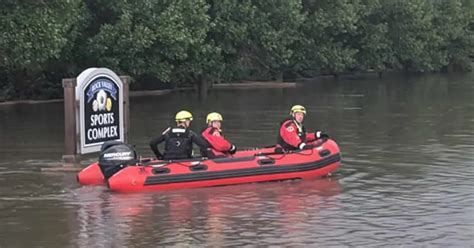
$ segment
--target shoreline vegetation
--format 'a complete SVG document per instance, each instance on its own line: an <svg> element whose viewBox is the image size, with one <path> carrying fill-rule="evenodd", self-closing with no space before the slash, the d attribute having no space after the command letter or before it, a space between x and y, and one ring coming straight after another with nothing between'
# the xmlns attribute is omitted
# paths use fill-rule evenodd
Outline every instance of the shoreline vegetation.
<svg viewBox="0 0 474 248"><path fill-rule="evenodd" d="M229 83L213 84L207 90L241 90L264 89L293 88L301 86L302 84L316 82L335 82L339 80L359 80L381 78L378 72L359 72L357 73L343 74L337 77L333 75L325 75L309 78L298 78L294 80L281 82L277 81L238 81ZM178 92L187 92L192 91L199 93L197 85L193 86L187 87L180 87L169 89L145 90L130 90L129 95L130 98L149 96L157 96L171 94ZM0 101L0 107L3 106L25 104L37 104L48 103L63 102L63 98L55 98L57 99L37 100L24 100ZM407 77L428 76L428 73L413 73L395 72L386 72L384 77L390 78L391 77Z"/></svg>
<svg viewBox="0 0 474 248"><path fill-rule="evenodd" d="M388 72L448 72L472 70L474 57L474 2L470 0L296 0L236 0L222 1L202 0L188 1L146 0L130 1L56 0L31 2L18 0L2 1L0 12L0 102L23 100L45 100L62 98L62 78L75 78L83 70L92 67L106 67L121 75L129 75L136 80L129 86L136 91L146 90L150 94L162 94L157 90L194 88L201 97L210 89L233 89L258 86L258 82L248 86L232 82L295 81L300 78L329 77L339 78L347 74L369 72L382 76Z"/></svg>
<svg viewBox="0 0 474 248"><path fill-rule="evenodd" d="M281 88L292 88L296 87L301 83L291 82L267 82L248 81L244 82L241 82L221 84L212 86L212 89L221 90L237 90L258 89ZM176 92L191 91L198 91L198 89L191 87L187 87L183 88L168 89L154 90L134 90L129 92L129 97L134 98L134 97L151 96L157 96L171 94ZM57 102L63 102L63 99L50 99L46 100L19 100L0 102L0 106L5 105L30 104L52 103Z"/></svg>

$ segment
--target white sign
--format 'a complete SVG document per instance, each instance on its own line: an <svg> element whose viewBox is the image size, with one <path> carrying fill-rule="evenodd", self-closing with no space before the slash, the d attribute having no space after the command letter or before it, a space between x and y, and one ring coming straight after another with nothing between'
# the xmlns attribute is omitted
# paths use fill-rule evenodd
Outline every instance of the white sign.
<svg viewBox="0 0 474 248"><path fill-rule="evenodd" d="M78 153L83 154L90 153L99 151L102 144L107 141L124 141L123 100L123 84L119 77L112 71L106 68L89 68L82 72L77 78L76 95L76 100L79 104L79 108L77 128L77 132L79 136Z"/></svg>

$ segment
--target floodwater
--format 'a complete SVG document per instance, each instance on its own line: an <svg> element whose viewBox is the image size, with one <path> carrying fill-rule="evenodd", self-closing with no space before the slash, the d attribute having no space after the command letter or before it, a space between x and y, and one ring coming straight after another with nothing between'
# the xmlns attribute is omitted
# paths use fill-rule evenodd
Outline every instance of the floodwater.
<svg viewBox="0 0 474 248"><path fill-rule="evenodd" d="M106 187L82 187L75 182L75 175L71 173L41 173L38 168L56 166L63 152L63 103L0 106L0 247L155 247L159 246L184 247L264 246L307 247L474 247L474 74L460 75L432 75L420 77L396 77L380 80L371 78L322 82L305 82L304 86L292 89L213 91L203 103L192 92L131 99L131 141L142 156L149 156L148 141L163 130L176 111L186 108L195 114L194 130L201 130L208 111L220 111L224 117L224 134L241 149L274 144L278 125L293 104L304 104L309 111L305 124L308 130L323 129L340 145L343 157L341 168L329 178L307 181L291 181L133 194L120 194L109 192ZM87 156L86 161L93 161L95 156Z"/></svg>

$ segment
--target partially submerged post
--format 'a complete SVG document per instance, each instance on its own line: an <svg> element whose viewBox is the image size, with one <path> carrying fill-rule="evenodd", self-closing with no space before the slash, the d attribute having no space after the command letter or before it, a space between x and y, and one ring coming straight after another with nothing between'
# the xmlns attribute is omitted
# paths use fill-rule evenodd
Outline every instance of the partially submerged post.
<svg viewBox="0 0 474 248"><path fill-rule="evenodd" d="M61 168L49 168L43 169L49 171L68 171L80 169L80 155L97 152L105 141L117 141L128 142L129 114L129 90L130 76L118 76L112 71L106 68L89 68L81 73L77 78L63 79L65 120L65 153L62 157L63 163Z"/></svg>
<svg viewBox="0 0 474 248"><path fill-rule="evenodd" d="M208 94L209 87L209 83L205 78L204 76L200 75L198 78L198 86L197 84L198 90L198 97L199 101L203 101L207 98Z"/></svg>
<svg viewBox="0 0 474 248"><path fill-rule="evenodd" d="M80 155L76 151L76 145L77 141L76 136L76 104L75 97L76 79L74 78L62 79L62 83L64 90L64 109L65 131L64 135L65 145L65 153L62 157L63 165L72 165L80 163Z"/></svg>
<svg viewBox="0 0 474 248"><path fill-rule="evenodd" d="M119 77L122 82L123 90L123 136L124 142L128 142L129 138L129 132L130 122L129 115L130 117L129 98L129 85L131 81L131 77L129 76L121 76Z"/></svg>

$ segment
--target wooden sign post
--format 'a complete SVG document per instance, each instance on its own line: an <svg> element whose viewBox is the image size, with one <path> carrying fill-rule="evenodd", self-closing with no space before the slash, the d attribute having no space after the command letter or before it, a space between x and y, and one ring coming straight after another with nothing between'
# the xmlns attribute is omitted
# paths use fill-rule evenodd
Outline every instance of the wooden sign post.
<svg viewBox="0 0 474 248"><path fill-rule="evenodd" d="M65 145L65 152L62 157L63 161L63 167L73 167L80 168L80 155L90 153L99 152L102 144L107 141L119 141L128 142L129 118L129 90L130 76L118 76L112 71L106 68L89 68L82 72L77 78L63 79L64 97L65 131L64 135Z"/></svg>

